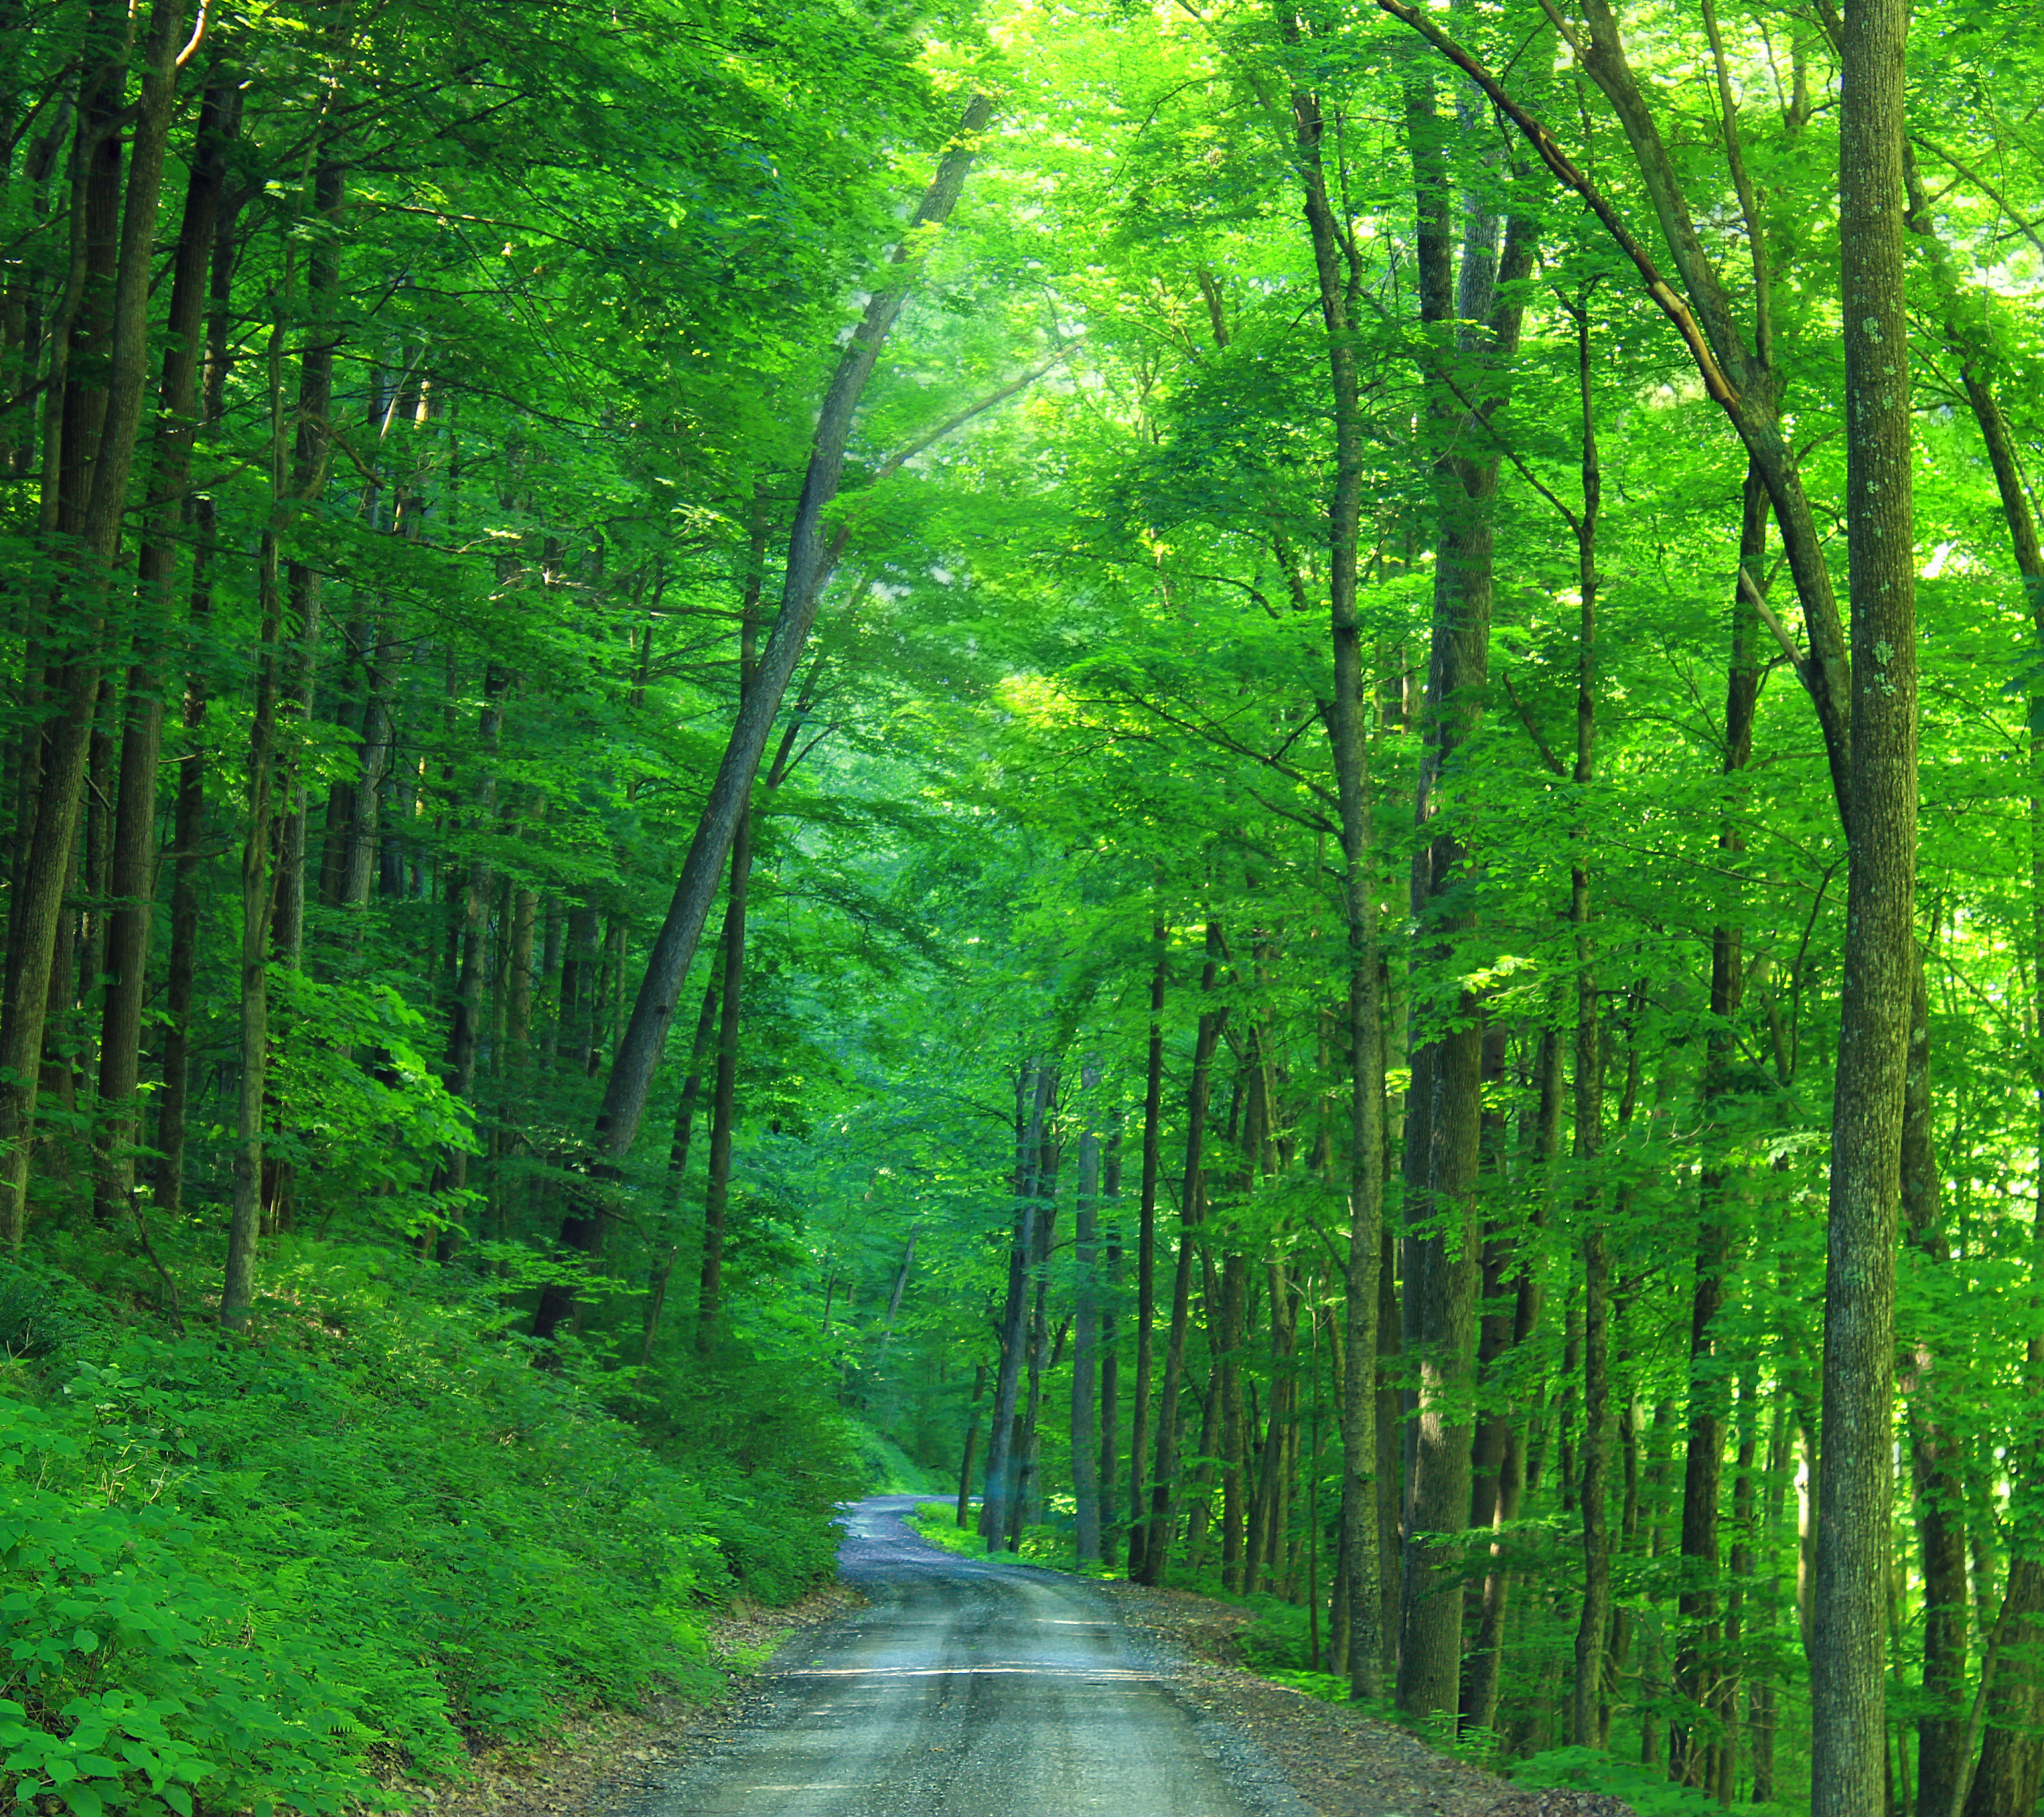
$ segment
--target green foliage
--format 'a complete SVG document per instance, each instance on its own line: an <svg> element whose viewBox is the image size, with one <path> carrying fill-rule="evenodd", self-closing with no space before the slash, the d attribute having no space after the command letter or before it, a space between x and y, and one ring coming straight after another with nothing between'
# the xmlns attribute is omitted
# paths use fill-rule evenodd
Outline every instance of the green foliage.
<svg viewBox="0 0 2044 1817"><path fill-rule="evenodd" d="M859 1462L864 1473L864 1493L919 1493L942 1487L931 1472L916 1462L897 1442L863 1421L848 1420Z"/></svg>
<svg viewBox="0 0 2044 1817"><path fill-rule="evenodd" d="M1693 1817L1726 1808L1696 1789L1672 1784L1663 1773L1649 1769L1600 1750L1571 1747L1547 1750L1518 1761L1506 1770L1515 1784L1531 1788L1568 1788L1617 1797L1628 1803L1640 1817ZM1760 1807L1739 1806L1734 1809L1757 1811Z"/></svg>
<svg viewBox="0 0 2044 1817"><path fill-rule="evenodd" d="M974 1527L960 1527L957 1525L955 1504L941 1502L920 1503L912 1515L906 1517L906 1523L923 1538L950 1553L978 1559L989 1558L984 1543ZM998 1562L1004 1554L993 1554L993 1561Z"/></svg>
<svg viewBox="0 0 2044 1817"><path fill-rule="evenodd" d="M77 1813L269 1805L321 1812L374 1796L363 1764L372 1746L393 1750L420 1772L456 1771L469 1742L536 1736L567 1706L596 1700L628 1704L655 1683L709 1688L702 1632L708 1611L736 1589L766 1601L794 1595L828 1568L831 1538L820 1510L729 1461L708 1473L657 1458L570 1371L534 1369L528 1347L500 1332L486 1281L309 1246L272 1277L273 1316L255 1341L108 1330L77 1341L83 1354L38 1375L17 1362L0 1409L0 1535L8 1577L9 1650L0 1721L18 1795L48 1785Z"/></svg>
<svg viewBox="0 0 2044 1817"><path fill-rule="evenodd" d="M31 1270L13 1262L0 1262L0 1357L7 1360L45 1358L54 1354L79 1335L82 1328L79 1296L62 1277Z"/></svg>

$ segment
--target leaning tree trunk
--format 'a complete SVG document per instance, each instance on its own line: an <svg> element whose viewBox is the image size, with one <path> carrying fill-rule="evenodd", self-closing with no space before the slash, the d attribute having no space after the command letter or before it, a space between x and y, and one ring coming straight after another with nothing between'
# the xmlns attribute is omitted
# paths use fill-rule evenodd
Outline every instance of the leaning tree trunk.
<svg viewBox="0 0 2044 1817"><path fill-rule="evenodd" d="M825 562L824 513L836 495L854 417L886 340L912 287L916 271L905 263L929 238L917 230L943 225L954 210L993 106L989 97L974 95L930 186L889 259L901 275L876 288L843 355L820 410L805 481L791 530L781 607L693 837L672 902L658 935L623 1039L613 1064L595 1129L596 1148L613 1165L630 1151L679 992L717 893L718 877L747 805L770 734L816 616Z"/></svg>

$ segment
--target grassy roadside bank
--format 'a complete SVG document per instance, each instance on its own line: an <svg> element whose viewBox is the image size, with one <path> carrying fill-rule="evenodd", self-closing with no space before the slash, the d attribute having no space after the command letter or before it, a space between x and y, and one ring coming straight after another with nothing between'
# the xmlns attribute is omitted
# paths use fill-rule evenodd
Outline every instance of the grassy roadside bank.
<svg viewBox="0 0 2044 1817"><path fill-rule="evenodd" d="M608 1369L571 1344L555 1368L536 1368L498 1281L480 1268L418 1268L387 1251L282 1243L248 1331L167 1331L60 1271L0 1268L0 1548L10 1655L0 1662L0 1799L90 1816L409 1809L439 1800L488 1761L548 1746L595 1715L712 1702L744 1665L744 1623L826 1582L835 1568L834 1506L871 1481L870 1444L793 1369L737 1359L651 1376Z"/></svg>

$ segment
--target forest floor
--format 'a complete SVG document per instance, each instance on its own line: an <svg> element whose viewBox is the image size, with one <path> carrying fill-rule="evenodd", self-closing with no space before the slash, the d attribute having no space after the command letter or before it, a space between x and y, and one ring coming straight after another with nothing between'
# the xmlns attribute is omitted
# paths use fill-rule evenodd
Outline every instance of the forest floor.
<svg viewBox="0 0 2044 1817"><path fill-rule="evenodd" d="M1366 1718L1350 1707L1323 1700L1264 1679L1234 1663L1236 1639L1256 1619L1249 1610L1185 1592L1113 1582L1100 1584L1128 1626L1147 1631L1180 1660L1180 1692L1204 1714L1233 1727L1255 1744L1316 1817L1481 1817L1515 1794L1515 1788L1494 1774L1441 1755L1404 1731Z"/></svg>

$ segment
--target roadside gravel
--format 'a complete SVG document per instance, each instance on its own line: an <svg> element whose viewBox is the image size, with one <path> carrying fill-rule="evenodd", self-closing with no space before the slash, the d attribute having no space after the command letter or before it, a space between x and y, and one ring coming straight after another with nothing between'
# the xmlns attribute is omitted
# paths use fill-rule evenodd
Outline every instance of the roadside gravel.
<svg viewBox="0 0 2044 1817"><path fill-rule="evenodd" d="M1254 1619L1246 1610L1178 1591L1108 1582L1101 1586L1129 1629L1148 1635L1156 1647L1176 1658L1180 1697L1208 1719L1235 1729L1254 1746L1316 1817L1485 1817L1493 1807L1515 1796L1515 1788L1495 1775L1436 1754L1412 1736L1343 1707L1292 1691L1231 1664L1235 1638Z"/></svg>

